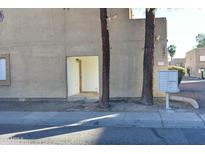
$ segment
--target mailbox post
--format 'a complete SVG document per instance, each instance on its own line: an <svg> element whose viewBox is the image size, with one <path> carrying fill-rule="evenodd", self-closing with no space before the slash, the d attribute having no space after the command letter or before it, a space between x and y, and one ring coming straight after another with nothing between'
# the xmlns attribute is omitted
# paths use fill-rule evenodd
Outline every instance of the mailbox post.
<svg viewBox="0 0 205 154"><path fill-rule="evenodd" d="M169 93L166 93L166 109L171 109L169 105Z"/></svg>
<svg viewBox="0 0 205 154"><path fill-rule="evenodd" d="M168 70L164 71L159 71L158 74L158 87L159 91L165 92L166 94L166 109L170 109L169 104L169 93L175 93L179 92L178 83L178 71L176 70Z"/></svg>

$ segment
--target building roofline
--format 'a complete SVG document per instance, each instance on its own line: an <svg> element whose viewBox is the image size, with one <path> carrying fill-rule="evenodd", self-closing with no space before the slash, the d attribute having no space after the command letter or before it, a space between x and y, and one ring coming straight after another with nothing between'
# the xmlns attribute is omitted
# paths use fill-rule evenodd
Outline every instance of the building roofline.
<svg viewBox="0 0 205 154"><path fill-rule="evenodd" d="M196 50L200 49L198 50L203 49L205 50L205 47L200 47L202 48L195 48Z"/></svg>
<svg viewBox="0 0 205 154"><path fill-rule="evenodd" d="M195 48L187 52L186 51L186 55L192 52L198 52L200 50L204 50L205 52L205 48L203 47L201 48Z"/></svg>
<svg viewBox="0 0 205 154"><path fill-rule="evenodd" d="M193 52L197 49L195 48L186 52L186 55L191 52Z"/></svg>
<svg viewBox="0 0 205 154"><path fill-rule="evenodd" d="M165 17L156 17L155 20L166 20L167 22L167 18ZM133 20L145 20L147 18L133 18L135 19L130 19Z"/></svg>
<svg viewBox="0 0 205 154"><path fill-rule="evenodd" d="M185 58L174 58L171 60L185 60Z"/></svg>
<svg viewBox="0 0 205 154"><path fill-rule="evenodd" d="M187 52L200 50L205 50L205 47L200 47L202 48L195 48L191 50L190 50Z"/></svg>

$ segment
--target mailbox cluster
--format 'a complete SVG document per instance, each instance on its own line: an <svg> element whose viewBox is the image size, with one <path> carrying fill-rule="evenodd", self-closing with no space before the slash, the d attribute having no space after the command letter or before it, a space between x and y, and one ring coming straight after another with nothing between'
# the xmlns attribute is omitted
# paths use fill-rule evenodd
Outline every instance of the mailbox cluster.
<svg viewBox="0 0 205 154"><path fill-rule="evenodd" d="M158 85L159 91L165 92L166 94L166 109L170 109L169 104L169 93L175 93L179 92L178 83L178 71L172 70L168 70L164 71L159 71L158 74Z"/></svg>
<svg viewBox="0 0 205 154"><path fill-rule="evenodd" d="M172 70L169 70L165 71L159 71L158 74L158 85L159 91L161 91L167 93L174 93L179 92L178 83L178 71Z"/></svg>

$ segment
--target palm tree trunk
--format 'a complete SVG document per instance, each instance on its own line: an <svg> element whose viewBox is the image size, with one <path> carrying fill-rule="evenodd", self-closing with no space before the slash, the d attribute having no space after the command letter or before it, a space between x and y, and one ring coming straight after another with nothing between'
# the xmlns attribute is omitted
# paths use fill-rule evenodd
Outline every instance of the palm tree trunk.
<svg viewBox="0 0 205 154"><path fill-rule="evenodd" d="M103 59L102 77L102 96L100 102L100 107L106 108L110 106L109 103L109 82L110 64L110 49L109 34L107 26L107 9L105 8L100 8L100 12L101 30L102 43Z"/></svg>
<svg viewBox="0 0 205 154"><path fill-rule="evenodd" d="M146 14L145 33L145 45L144 52L143 71L143 81L142 98L142 102L147 105L152 105L153 103L153 76L154 58L154 37L155 19L155 15L154 13L155 9L153 8L149 8L151 9L146 9Z"/></svg>

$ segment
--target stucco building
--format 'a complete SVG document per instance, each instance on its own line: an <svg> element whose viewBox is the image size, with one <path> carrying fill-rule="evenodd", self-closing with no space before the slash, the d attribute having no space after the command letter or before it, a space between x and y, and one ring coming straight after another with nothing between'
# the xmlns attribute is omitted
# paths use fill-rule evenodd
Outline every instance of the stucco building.
<svg viewBox="0 0 205 154"><path fill-rule="evenodd" d="M185 58L173 58L171 62L169 63L172 65L181 67L185 67Z"/></svg>
<svg viewBox="0 0 205 154"><path fill-rule="evenodd" d="M4 20L0 24L0 70L2 75L0 77L0 99L15 99L19 100L32 99L60 99L65 100L72 96L82 93L93 93L100 97L102 84L102 57L101 30L99 9L57 9L2 9L4 14ZM129 19L129 9L108 9L108 24L110 36L110 97L115 98L122 97L126 98L135 97L141 97L143 73L143 60L145 28L145 19ZM168 62L167 57L167 27L165 18L157 18L155 25L155 33L154 86L154 96L163 96L157 89L157 84L156 79L158 70L167 69Z"/></svg>
<svg viewBox="0 0 205 154"><path fill-rule="evenodd" d="M185 66L186 70L188 67L190 70L190 74L192 77L196 77L200 78L202 77L202 73L205 69L205 48L198 48L194 49L186 53L186 57Z"/></svg>

